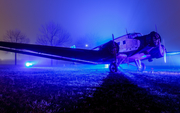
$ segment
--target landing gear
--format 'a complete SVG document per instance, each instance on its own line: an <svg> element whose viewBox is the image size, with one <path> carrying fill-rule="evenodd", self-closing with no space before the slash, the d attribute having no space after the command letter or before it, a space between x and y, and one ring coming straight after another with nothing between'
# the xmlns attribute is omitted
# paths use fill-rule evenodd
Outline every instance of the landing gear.
<svg viewBox="0 0 180 113"><path fill-rule="evenodd" d="M137 69L140 73L141 72L145 71L146 67L144 63L143 63L139 60L135 60L135 65L136 63Z"/></svg>
<svg viewBox="0 0 180 113"><path fill-rule="evenodd" d="M138 69L139 72L141 72L145 71L146 67L144 63L141 63L141 67L139 68Z"/></svg>
<svg viewBox="0 0 180 113"><path fill-rule="evenodd" d="M112 62L109 67L110 72L114 73L118 71L118 67L116 63L114 62Z"/></svg>

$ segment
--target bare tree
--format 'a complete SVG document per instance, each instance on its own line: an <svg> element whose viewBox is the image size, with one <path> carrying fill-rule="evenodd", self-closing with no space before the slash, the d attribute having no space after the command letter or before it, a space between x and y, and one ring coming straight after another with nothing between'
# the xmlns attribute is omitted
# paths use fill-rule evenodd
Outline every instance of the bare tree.
<svg viewBox="0 0 180 113"><path fill-rule="evenodd" d="M36 40L36 44L44 45L53 46L65 46L65 42L66 44L71 41L70 38L70 37L69 33L64 30L59 24L55 24L54 22L50 22L46 24L41 26L40 30L39 28L40 34L39 33ZM53 65L53 61L51 58L51 65Z"/></svg>
<svg viewBox="0 0 180 113"><path fill-rule="evenodd" d="M58 24L53 23L55 22L50 22L50 23L40 26L42 27L38 30L40 31L40 35L39 33L37 37L36 43L42 45L57 46L64 46L64 44L70 41L70 37L69 33L68 33Z"/></svg>
<svg viewBox="0 0 180 113"><path fill-rule="evenodd" d="M3 40L8 42L23 43L29 43L29 38L27 38L25 34L24 34L19 30L7 30L6 34L4 35ZM15 51L15 65L17 65L17 54Z"/></svg>

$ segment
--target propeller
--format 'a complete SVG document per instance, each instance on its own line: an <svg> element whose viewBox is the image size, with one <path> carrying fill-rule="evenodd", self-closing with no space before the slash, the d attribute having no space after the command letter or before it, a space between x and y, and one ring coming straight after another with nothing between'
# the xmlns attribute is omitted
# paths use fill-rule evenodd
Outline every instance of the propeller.
<svg viewBox="0 0 180 113"><path fill-rule="evenodd" d="M168 56L166 54L165 43L163 38L163 50L164 56L163 54L164 60L165 64L167 60L166 56Z"/></svg>
<svg viewBox="0 0 180 113"><path fill-rule="evenodd" d="M112 34L113 44L113 49L115 60L115 64L116 62L116 50L115 45L116 47L114 40L114 34Z"/></svg>
<svg viewBox="0 0 180 113"><path fill-rule="evenodd" d="M158 39L159 47L160 50L162 57L163 55L164 61L165 64L167 60L166 61L167 57L166 59L167 54L166 56L166 50L164 44L164 39L161 45L160 39L159 41Z"/></svg>
<svg viewBox="0 0 180 113"><path fill-rule="evenodd" d="M166 58L167 60L166 55L166 50L164 48L164 61L166 64Z"/></svg>
<svg viewBox="0 0 180 113"><path fill-rule="evenodd" d="M166 52L164 39L163 38L162 45L161 44L161 43L159 39L159 47L161 47L163 55L164 61L165 64L167 60L166 55L167 57L166 53L167 54ZM156 34L157 32L158 34L157 29L157 27L155 23Z"/></svg>

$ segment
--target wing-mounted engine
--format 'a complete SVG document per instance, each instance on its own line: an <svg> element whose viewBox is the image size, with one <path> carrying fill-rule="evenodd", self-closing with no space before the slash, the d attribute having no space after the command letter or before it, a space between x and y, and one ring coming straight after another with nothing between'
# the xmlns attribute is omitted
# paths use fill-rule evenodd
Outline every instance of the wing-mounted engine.
<svg viewBox="0 0 180 113"><path fill-rule="evenodd" d="M118 53L119 51L119 45L115 42L113 42L112 40L108 42L100 47L99 50L100 51L107 54L113 55Z"/></svg>

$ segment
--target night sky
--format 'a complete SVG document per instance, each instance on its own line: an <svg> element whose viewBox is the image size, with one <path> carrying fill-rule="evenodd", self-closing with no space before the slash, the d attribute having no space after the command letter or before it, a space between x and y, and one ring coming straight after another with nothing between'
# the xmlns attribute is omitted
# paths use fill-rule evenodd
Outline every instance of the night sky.
<svg viewBox="0 0 180 113"><path fill-rule="evenodd" d="M155 25L157 26L157 30L160 35L164 39L165 45L168 51L176 51L180 50L180 46L179 42L180 36L180 21L179 23L180 17L180 0L45 0L0 0L0 40L6 32L6 30L14 29L18 29L25 33L31 41L31 43L35 43L35 39L39 31L40 26L50 21L54 21L54 22L59 24L70 33L71 37L75 40L88 34L93 34L92 41L99 41L110 40L112 32L116 37L126 34L126 28L129 33L132 32L139 32L145 35L149 33L154 30L155 32Z"/></svg>

